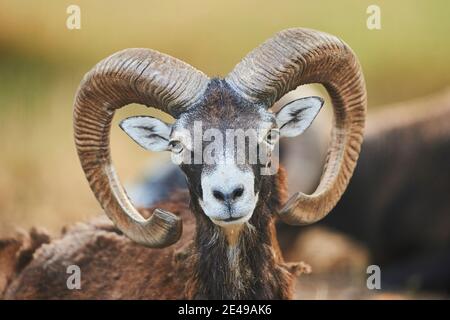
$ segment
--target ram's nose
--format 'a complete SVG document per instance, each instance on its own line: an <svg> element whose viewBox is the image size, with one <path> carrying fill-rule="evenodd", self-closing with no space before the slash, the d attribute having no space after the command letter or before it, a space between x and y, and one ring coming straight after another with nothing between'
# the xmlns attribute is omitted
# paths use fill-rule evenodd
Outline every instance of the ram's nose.
<svg viewBox="0 0 450 320"><path fill-rule="evenodd" d="M241 184L226 190L222 188L216 188L212 190L212 193L215 199L220 202L227 203L231 204L232 203L239 200L243 195L245 190L244 186Z"/></svg>

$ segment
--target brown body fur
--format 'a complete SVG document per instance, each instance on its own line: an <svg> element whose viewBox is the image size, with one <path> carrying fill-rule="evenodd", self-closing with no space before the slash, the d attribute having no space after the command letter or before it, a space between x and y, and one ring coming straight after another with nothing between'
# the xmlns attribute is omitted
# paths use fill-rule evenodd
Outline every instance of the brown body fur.
<svg viewBox="0 0 450 320"><path fill-rule="evenodd" d="M157 207L169 210L181 216L184 222L184 230L181 240L174 245L163 249L149 249L134 243L120 234L106 218L100 218L87 223L80 223L64 231L62 237L42 245L34 251L33 257L24 265L17 265L17 254L8 254L10 265L16 265L14 272L9 272L4 298L9 299L171 299L194 298L292 298L294 275L302 271L302 265L284 263L275 234L273 208L279 206L286 196L284 171L281 169L268 201L257 208L261 214L255 215L264 218L251 220L256 230L242 230L237 239L236 246L239 251L234 262L226 261L229 237L219 230L211 247L209 253L198 247L206 239L208 228L204 228L202 219L193 215L188 205L188 196L186 192L179 191L168 201L156 204ZM68 265L78 265L81 270L81 290L68 290L66 283L69 274L65 273ZM17 250L11 243L7 250L0 251L0 257L6 259L6 252ZM229 268L212 270L207 268L218 268L229 265ZM140 211L147 216L152 209Z"/></svg>

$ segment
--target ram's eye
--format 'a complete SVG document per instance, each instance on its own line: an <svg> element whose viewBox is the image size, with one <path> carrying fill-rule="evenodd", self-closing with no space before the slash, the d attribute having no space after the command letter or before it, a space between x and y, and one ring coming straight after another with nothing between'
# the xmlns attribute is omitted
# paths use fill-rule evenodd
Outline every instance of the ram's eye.
<svg viewBox="0 0 450 320"><path fill-rule="evenodd" d="M178 154L182 152L183 150L183 146L181 142L176 140L173 140L169 142L169 144L170 150L174 153Z"/></svg>
<svg viewBox="0 0 450 320"><path fill-rule="evenodd" d="M274 128L270 130L269 130L265 137L265 142L272 146L276 144L279 138L279 130Z"/></svg>

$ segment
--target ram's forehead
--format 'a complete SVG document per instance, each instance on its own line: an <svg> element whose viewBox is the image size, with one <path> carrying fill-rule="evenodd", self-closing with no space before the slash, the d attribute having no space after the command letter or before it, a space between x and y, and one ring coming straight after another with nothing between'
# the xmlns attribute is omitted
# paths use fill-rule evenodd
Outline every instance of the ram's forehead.
<svg viewBox="0 0 450 320"><path fill-rule="evenodd" d="M227 105L229 106L217 106L217 110L212 110L215 108L204 108L200 107L197 109L182 115L173 125L173 132L182 131L186 131L193 135L195 129L201 127L203 131L209 129L216 129L224 132L229 129L241 129L245 130L249 129L253 129L257 131L266 131L277 125L274 113L259 107L243 108L239 106Z"/></svg>
<svg viewBox="0 0 450 320"><path fill-rule="evenodd" d="M248 102L239 95L232 89L221 79L212 79L209 84L200 103L194 106L181 115L173 129L183 128L186 129L191 129L195 122L201 121L204 128L216 128L220 130L230 128L257 128L267 126L262 122L269 122L274 123L275 121L273 114L255 103Z"/></svg>

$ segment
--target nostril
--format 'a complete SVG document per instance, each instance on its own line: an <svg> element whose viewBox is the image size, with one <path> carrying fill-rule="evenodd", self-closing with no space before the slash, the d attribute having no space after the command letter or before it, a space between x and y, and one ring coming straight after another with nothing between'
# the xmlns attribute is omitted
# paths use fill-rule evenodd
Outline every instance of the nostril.
<svg viewBox="0 0 450 320"><path fill-rule="evenodd" d="M229 193L225 193L216 189L212 191L214 198L221 202L229 202L234 201L241 197L243 195L244 191L244 187L241 185L233 190L233 191Z"/></svg>
<svg viewBox="0 0 450 320"><path fill-rule="evenodd" d="M223 202L224 200L225 202L225 196L221 191L215 190L213 192L213 196L218 200Z"/></svg>
<svg viewBox="0 0 450 320"><path fill-rule="evenodd" d="M241 186L237 188L233 191L232 195L232 199L234 200L242 196L244 191L244 187Z"/></svg>

